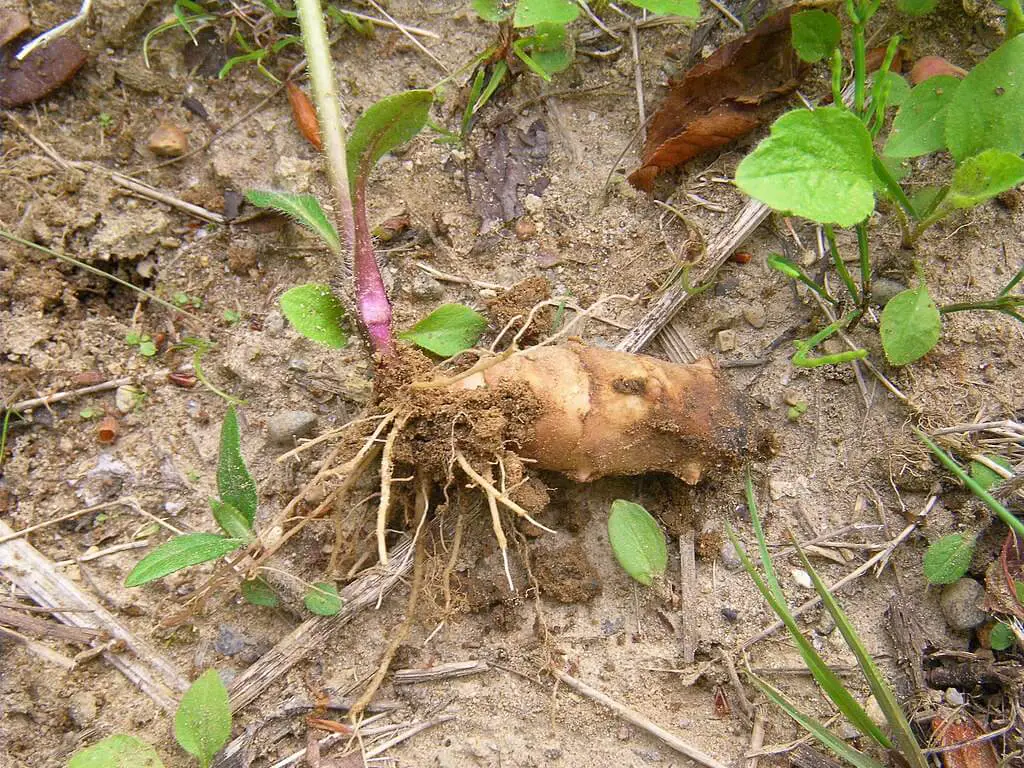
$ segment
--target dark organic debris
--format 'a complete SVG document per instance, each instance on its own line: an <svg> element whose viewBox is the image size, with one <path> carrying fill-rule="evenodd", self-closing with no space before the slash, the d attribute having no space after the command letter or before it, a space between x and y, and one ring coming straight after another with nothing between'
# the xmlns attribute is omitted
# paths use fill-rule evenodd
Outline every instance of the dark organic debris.
<svg viewBox="0 0 1024 768"><path fill-rule="evenodd" d="M481 234L523 214L522 198L527 194L542 195L550 180L538 173L546 163L549 153L548 135L544 122L538 119L524 129L502 124L486 137L477 154L476 166L472 171L469 179L476 210L481 217Z"/></svg>
<svg viewBox="0 0 1024 768"><path fill-rule="evenodd" d="M87 60L86 51L74 40L64 37L35 50L21 62L17 62L12 55L5 55L0 62L0 107L7 108L17 107L32 103L48 95L71 79Z"/></svg>
<svg viewBox="0 0 1024 768"><path fill-rule="evenodd" d="M798 59L790 41L790 19L794 8L789 8L767 18L748 34L721 47L708 59L689 70L682 79L671 82L669 94L653 118L643 150L641 167L630 175L629 180L636 187L650 191L657 175L707 151L723 146L754 129L774 111L773 102L795 90L807 69Z"/></svg>

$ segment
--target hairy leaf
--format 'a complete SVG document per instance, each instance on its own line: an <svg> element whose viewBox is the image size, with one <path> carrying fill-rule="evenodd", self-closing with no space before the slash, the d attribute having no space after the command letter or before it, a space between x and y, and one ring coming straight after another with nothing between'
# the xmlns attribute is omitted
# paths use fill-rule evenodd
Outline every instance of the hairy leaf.
<svg viewBox="0 0 1024 768"><path fill-rule="evenodd" d="M244 542L240 539L228 538L208 533L193 533L177 536L167 541L145 557L136 565L125 580L125 587L139 586L187 567L218 559L224 555L239 548Z"/></svg>
<svg viewBox="0 0 1024 768"><path fill-rule="evenodd" d="M69 761L67 768L164 768L164 764L153 747L133 735L123 734L114 734L91 746L75 753Z"/></svg>
<svg viewBox="0 0 1024 768"><path fill-rule="evenodd" d="M958 581L967 571L973 556L976 541L974 536L960 533L943 536L931 544L926 551L922 563L922 569L925 577L931 584L949 584Z"/></svg>
<svg viewBox="0 0 1024 768"><path fill-rule="evenodd" d="M240 589L243 599L250 604L263 607L276 607L280 602L278 597L266 581L258 577L253 579L249 579L242 582Z"/></svg>
<svg viewBox="0 0 1024 768"><path fill-rule="evenodd" d="M348 336L343 326L345 312L341 303L326 284L310 283L289 289L279 299L282 312L300 334L306 338L332 348L342 348L347 344Z"/></svg>
<svg viewBox="0 0 1024 768"><path fill-rule="evenodd" d="M258 207L271 209L288 216L308 228L320 237L334 253L341 254L341 243L336 230L316 198L311 195L263 190L247 190L244 197L252 204Z"/></svg>
<svg viewBox="0 0 1024 768"><path fill-rule="evenodd" d="M1001 651L1009 649L1014 643L1016 639L1011 627L1005 623L999 621L991 630L989 636L989 645L992 649Z"/></svg>
<svg viewBox="0 0 1024 768"><path fill-rule="evenodd" d="M903 291L888 301L882 312L880 327L880 336L886 356L893 365L902 366L918 360L930 351L939 340L941 333L941 316L924 283L917 287Z"/></svg>
<svg viewBox="0 0 1024 768"><path fill-rule="evenodd" d="M210 499L209 501L214 519L225 533L230 537L241 539L248 539L252 537L251 522L237 508L232 505L217 499Z"/></svg>
<svg viewBox="0 0 1024 768"><path fill-rule="evenodd" d="M434 98L430 90L411 90L384 98L371 106L362 114L351 129L346 150L350 186L354 192L358 183L364 183L372 169L383 155L414 138L425 125Z"/></svg>
<svg viewBox="0 0 1024 768"><path fill-rule="evenodd" d="M514 16L514 26L518 28L530 27L545 23L558 24L567 24L577 18L579 14L579 6L572 0L517 0Z"/></svg>
<svg viewBox="0 0 1024 768"><path fill-rule="evenodd" d="M875 175L872 164L873 151L870 136L861 120L850 112L836 106L811 110L798 110L785 114L774 123L769 137L741 162L736 172L736 183L744 192L777 210L802 216L817 222L851 226L865 219L873 211Z"/></svg>
<svg viewBox="0 0 1024 768"><path fill-rule="evenodd" d="M640 505L622 499L613 501L608 522L609 543L618 562L627 573L637 581L645 585L651 585L654 577L664 572L667 565L667 551L664 534L655 519Z"/></svg>
<svg viewBox="0 0 1024 768"><path fill-rule="evenodd" d="M805 62L814 63L832 55L832 51L839 45L841 37L841 28L839 20L833 14L815 9L795 13L792 18L792 44L798 55Z"/></svg>
<svg viewBox="0 0 1024 768"><path fill-rule="evenodd" d="M974 207L1024 182L1024 159L1011 152L994 149L988 149L965 160L954 172L948 194L942 204L955 208L965 209Z"/></svg>
<svg viewBox="0 0 1024 768"><path fill-rule="evenodd" d="M626 0L631 5L645 9L655 14L679 16L685 18L697 18L701 15L698 0Z"/></svg>
<svg viewBox="0 0 1024 768"><path fill-rule="evenodd" d="M251 529L258 506L258 495L256 483L249 472L241 452L240 432L235 406L228 407L223 420L220 436L217 483L221 501L232 506L242 514Z"/></svg>
<svg viewBox="0 0 1024 768"><path fill-rule="evenodd" d="M231 733L231 712L228 693L217 671L211 668L198 678L184 694L175 715L174 722L175 737L181 747L198 760L203 768L208 768L217 752L229 741Z"/></svg>
<svg viewBox="0 0 1024 768"><path fill-rule="evenodd" d="M898 107L905 103L911 92L911 86L903 76L892 71L888 71L884 73L878 73L873 76L872 87L873 89L876 79L888 88L886 96L886 103L887 107Z"/></svg>
<svg viewBox="0 0 1024 768"><path fill-rule="evenodd" d="M472 9L484 20L490 22L500 22L507 18L512 14L515 3L502 0L472 0Z"/></svg>
<svg viewBox="0 0 1024 768"><path fill-rule="evenodd" d="M988 491L994 486L1004 480L1003 476L997 473L984 464L978 461L971 461L969 469L971 477L985 490ZM1002 456L989 455L986 457L996 464L1012 472L1014 467L1009 460Z"/></svg>
<svg viewBox="0 0 1024 768"><path fill-rule="evenodd" d="M328 582L317 582L311 586L304 597L304 604L309 611L317 615L330 616L335 615L340 612L343 602L338 593L337 587L333 584Z"/></svg>
<svg viewBox="0 0 1024 768"><path fill-rule="evenodd" d="M961 161L986 149L998 149L1018 155L1024 152L1024 35L1018 35L1004 43L971 71L961 83L950 105L946 120L946 134L947 144L956 161Z"/></svg>
<svg viewBox="0 0 1024 768"><path fill-rule="evenodd" d="M405 340L442 357L450 357L474 346L488 325L485 318L467 306L459 304L446 304L437 309L410 329L399 334L399 338Z"/></svg>
<svg viewBox="0 0 1024 768"><path fill-rule="evenodd" d="M943 149L945 145L945 124L947 111L960 84L959 78L948 75L943 75L929 79L914 87L902 105L894 120L892 129L884 149L884 154L890 157L901 158L915 157Z"/></svg>

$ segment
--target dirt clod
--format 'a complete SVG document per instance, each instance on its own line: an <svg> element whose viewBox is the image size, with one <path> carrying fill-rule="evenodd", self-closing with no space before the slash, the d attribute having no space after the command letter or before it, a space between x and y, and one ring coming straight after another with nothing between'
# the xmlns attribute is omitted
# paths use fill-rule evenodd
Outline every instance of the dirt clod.
<svg viewBox="0 0 1024 768"><path fill-rule="evenodd" d="M574 542L558 547L550 547L540 546L531 553L532 570L540 588L541 594L564 603L578 603L590 601L602 592L602 586L599 575L579 543Z"/></svg>

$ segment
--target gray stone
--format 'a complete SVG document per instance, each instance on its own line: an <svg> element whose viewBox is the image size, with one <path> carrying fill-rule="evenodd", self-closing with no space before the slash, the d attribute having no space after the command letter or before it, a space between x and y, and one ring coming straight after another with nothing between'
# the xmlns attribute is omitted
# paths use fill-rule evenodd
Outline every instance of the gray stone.
<svg viewBox="0 0 1024 768"><path fill-rule="evenodd" d="M737 342L735 330L730 329L726 329L718 332L716 339L716 344L720 352L726 352L735 350Z"/></svg>
<svg viewBox="0 0 1024 768"><path fill-rule="evenodd" d="M985 595L984 587L978 582L969 578L962 578L956 582L945 587L940 598L940 607L948 625L956 631L967 631L983 623L988 617L981 605Z"/></svg>
<svg viewBox="0 0 1024 768"><path fill-rule="evenodd" d="M767 320L767 311L760 305L750 305L743 309L743 316L746 322L754 328L759 329L763 328L766 324Z"/></svg>
<svg viewBox="0 0 1024 768"><path fill-rule="evenodd" d="M422 300L436 300L441 298L444 293L444 288L440 282L429 275L423 274L417 274L409 281L408 288L408 293L414 298Z"/></svg>
<svg viewBox="0 0 1024 768"><path fill-rule="evenodd" d="M719 553L719 559L724 568L728 570L737 570L742 566L742 562L731 542L726 542L722 544Z"/></svg>
<svg viewBox="0 0 1024 768"><path fill-rule="evenodd" d="M880 306L885 306L889 300L902 291L907 289L906 285L898 281L887 278L877 278L871 286L871 299Z"/></svg>
<svg viewBox="0 0 1024 768"><path fill-rule="evenodd" d="M97 717L98 709L96 696L91 691L83 690L72 694L69 700L67 709L69 717L77 728L83 729L93 724Z"/></svg>
<svg viewBox="0 0 1024 768"><path fill-rule="evenodd" d="M955 688L951 687L945 691L945 695L944 697L947 704L954 707L960 707L964 705L965 701L963 694Z"/></svg>
<svg viewBox="0 0 1024 768"><path fill-rule="evenodd" d="M214 643L214 649L219 653L226 656L234 656L242 652L249 645L253 644L253 641L236 628L226 624L220 624L218 635Z"/></svg>
<svg viewBox="0 0 1024 768"><path fill-rule="evenodd" d="M296 438L309 436L316 428L318 421L317 415L306 411L283 411L271 417L267 422L268 439L273 443L280 445L291 445Z"/></svg>
<svg viewBox="0 0 1024 768"><path fill-rule="evenodd" d="M286 327L286 321L282 314L276 310L269 311L264 319L263 330L271 337L278 337L282 335Z"/></svg>

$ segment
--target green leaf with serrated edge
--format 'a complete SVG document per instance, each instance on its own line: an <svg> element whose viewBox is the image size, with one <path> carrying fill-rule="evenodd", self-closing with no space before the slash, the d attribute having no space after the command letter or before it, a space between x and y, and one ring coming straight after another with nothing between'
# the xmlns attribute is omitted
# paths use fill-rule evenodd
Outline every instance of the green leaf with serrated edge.
<svg viewBox="0 0 1024 768"><path fill-rule="evenodd" d="M572 0L517 0L514 17L514 27L519 28L529 27L544 23L561 24L566 24L576 19L579 14L579 6Z"/></svg>
<svg viewBox="0 0 1024 768"><path fill-rule="evenodd" d="M245 541L239 539L222 537L216 534L204 533L192 533L174 537L155 549L136 564L124 582L126 587L136 587L187 567L218 559L224 555L241 547Z"/></svg>
<svg viewBox="0 0 1024 768"><path fill-rule="evenodd" d="M335 585L328 582L317 582L312 585L304 597L304 604L311 613L324 616L332 616L340 612L343 602Z"/></svg>
<svg viewBox="0 0 1024 768"><path fill-rule="evenodd" d="M651 585L654 577L664 572L667 566L667 551L664 534L658 524L645 508L635 503L620 499L613 502L607 525L610 545L616 559L629 576L646 586Z"/></svg>
<svg viewBox="0 0 1024 768"><path fill-rule="evenodd" d="M884 154L890 157L901 158L916 157L943 149L946 141L945 127L947 114L953 99L960 85L960 79L950 75L941 75L926 80L913 88L894 119L893 126L884 148Z"/></svg>
<svg viewBox="0 0 1024 768"><path fill-rule="evenodd" d="M882 313L880 327L880 335L885 355L891 364L901 366L914 362L929 352L939 340L941 333L941 317L938 308L928 292L926 285L922 283L918 287L902 291L888 301Z"/></svg>
<svg viewBox="0 0 1024 768"><path fill-rule="evenodd" d="M803 550L794 539L794 545L803 567L810 576L823 605L831 616L849 648L857 659L858 665L884 715L898 747L899 753L911 768L929 768L927 759L921 749L911 726L891 687L883 677L846 614L811 564ZM885 747L891 747L888 738L878 743Z"/></svg>
<svg viewBox="0 0 1024 768"><path fill-rule="evenodd" d="M988 149L965 160L954 172L947 197L943 201L944 206L963 209L974 207L1024 182L1024 159L1012 153L995 149Z"/></svg>
<svg viewBox="0 0 1024 768"><path fill-rule="evenodd" d="M255 518L258 502L257 485L248 470L241 452L240 433L235 406L229 406L223 419L220 437L217 477L217 484L220 500L236 508L245 518L251 527Z"/></svg>
<svg viewBox="0 0 1024 768"><path fill-rule="evenodd" d="M861 120L848 111L837 107L826 107L813 110L797 110L785 114L772 125L770 134L737 168L735 182L741 190L776 210L802 216L817 222L851 226L865 219L874 209L874 175L871 138Z"/></svg>
<svg viewBox="0 0 1024 768"><path fill-rule="evenodd" d="M1006 479L984 464L978 461L971 461L969 467L971 477L986 491L991 490L993 486ZM994 463L1012 472L1014 467L1011 462L1002 456L987 455L986 457Z"/></svg>
<svg viewBox="0 0 1024 768"><path fill-rule="evenodd" d="M1004 43L970 71L961 83L952 100L946 117L946 138L949 149L955 159L961 161L986 149L998 149L1020 155L1024 150L1024 35L1018 35Z"/></svg>
<svg viewBox="0 0 1024 768"><path fill-rule="evenodd" d="M626 0L630 5L647 10L655 14L678 16L684 18L697 18L701 15L698 0Z"/></svg>
<svg viewBox="0 0 1024 768"><path fill-rule="evenodd" d="M261 190L247 190L244 197L252 204L258 207L271 209L284 214L310 229L322 239L334 253L341 253L341 244L336 230L316 198L311 195Z"/></svg>
<svg viewBox="0 0 1024 768"><path fill-rule="evenodd" d="M114 734L91 746L75 753L69 761L67 768L164 768L164 764L153 747L134 736L126 734Z"/></svg>
<svg viewBox="0 0 1024 768"><path fill-rule="evenodd" d="M780 691L748 669L747 674L749 680L777 706L788 714L791 718L812 735L823 745L839 757L857 768L883 768L882 765L867 755L855 749L833 733L820 721L800 711L796 705Z"/></svg>
<svg viewBox="0 0 1024 768"><path fill-rule="evenodd" d="M282 312L296 330L307 339L335 349L342 348L347 344L348 336L343 326L345 314L344 307L327 284L311 283L291 288L280 297L279 302Z"/></svg>
<svg viewBox="0 0 1024 768"><path fill-rule="evenodd" d="M749 557L742 548L731 526L726 521L726 532L738 555L745 569L766 601L788 630L802 657L806 666L822 690L832 701L843 715L859 730L881 744L889 746L887 738L868 716L861 705L856 701L837 676L826 664L801 631L785 601L778 600L772 588L768 586L758 573Z"/></svg>
<svg viewBox="0 0 1024 768"><path fill-rule="evenodd" d="M441 357L450 357L474 346L487 327L487 320L470 308L460 304L447 304L441 306L408 330L399 334L399 338L408 341Z"/></svg>
<svg viewBox="0 0 1024 768"><path fill-rule="evenodd" d="M203 768L208 768L217 752L229 741L231 733L231 711L228 693L216 669L210 669L198 678L184 694L175 715L174 722L175 737L179 745L198 760Z"/></svg>
<svg viewBox="0 0 1024 768"><path fill-rule="evenodd" d="M791 34L792 44L799 58L808 63L814 63L832 55L832 51L839 45L841 37L841 24L834 14L815 9L795 13L791 18Z"/></svg>
<svg viewBox="0 0 1024 768"><path fill-rule="evenodd" d="M276 607L280 602L278 597L266 581L257 577L257 578L246 580L241 583L240 591L242 596L245 601L253 605L264 607Z"/></svg>
<svg viewBox="0 0 1024 768"><path fill-rule="evenodd" d="M406 143L416 136L426 123L433 100L433 93L428 90L411 90L384 98L369 107L355 122L348 139L346 153L350 187L354 194L358 183L364 183L373 167L384 154Z"/></svg>
<svg viewBox="0 0 1024 768"><path fill-rule="evenodd" d="M249 539L252 535L251 524L239 510L230 504L217 499L210 499L209 501L214 519L225 533L230 537L241 539Z"/></svg>
<svg viewBox="0 0 1024 768"><path fill-rule="evenodd" d="M912 89L906 78L895 72L889 71L884 73L884 79L888 89L886 101L887 107L898 107L902 105L910 95ZM872 79L872 89L874 88L875 82L879 75L877 73Z"/></svg>
<svg viewBox="0 0 1024 768"><path fill-rule="evenodd" d="M994 650L1001 651L1009 649L1015 643L1016 637L1011 627L1005 623L1001 622L994 625L989 634L989 646Z"/></svg>
<svg viewBox="0 0 1024 768"><path fill-rule="evenodd" d="M499 22L509 17L512 13L514 6L514 2L503 2L503 0L472 0L471 4L473 9L482 20L490 22Z"/></svg>
<svg viewBox="0 0 1024 768"><path fill-rule="evenodd" d="M960 579L967 571L973 556L976 540L974 536L958 533L940 538L931 544L926 551L922 561L922 569L925 577L931 584L950 584Z"/></svg>
<svg viewBox="0 0 1024 768"><path fill-rule="evenodd" d="M896 5L897 10L904 14L917 16L921 15L925 15L933 11L937 5L938 0L897 0Z"/></svg>

